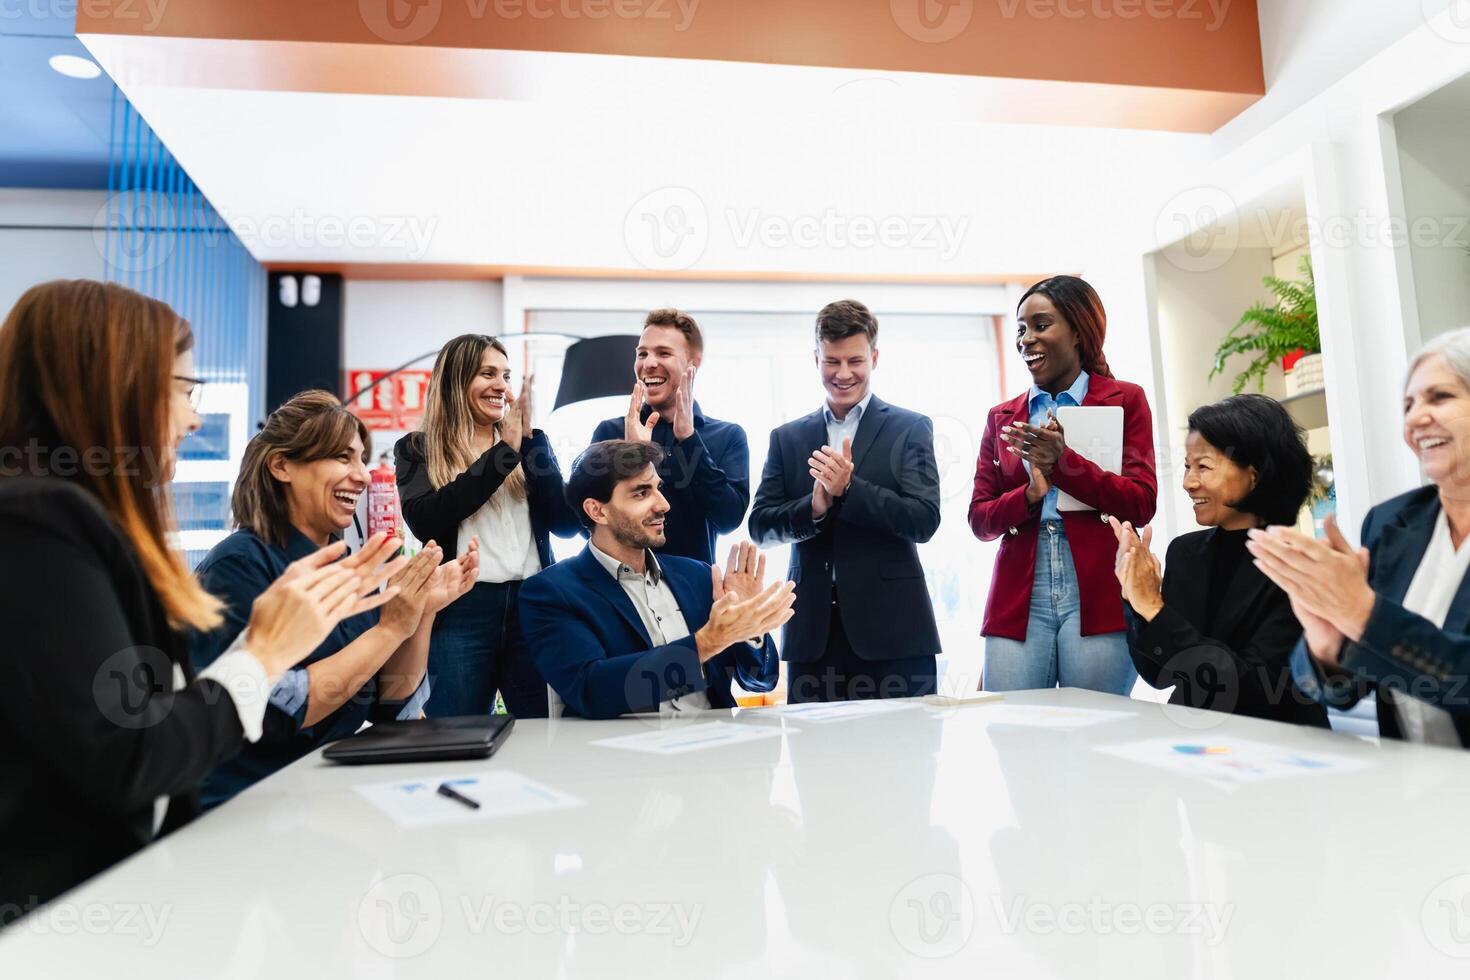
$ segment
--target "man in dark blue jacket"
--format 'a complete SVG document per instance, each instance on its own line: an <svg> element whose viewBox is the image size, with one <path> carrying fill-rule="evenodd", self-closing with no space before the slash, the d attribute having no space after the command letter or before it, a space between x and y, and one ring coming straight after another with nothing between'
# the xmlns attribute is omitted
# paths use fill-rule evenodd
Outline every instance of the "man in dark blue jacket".
<svg viewBox="0 0 1470 980"><path fill-rule="evenodd" d="M846 299L823 307L816 319L816 361L828 399L821 410L775 429L748 526L758 545L792 543L789 577L798 584L794 616L783 634L782 656L788 663L788 699L791 703L926 695L935 691L939 635L916 545L932 538L940 524L940 495L931 419L884 402L871 394L870 377L878 362L877 319L862 303Z"/></svg>
<svg viewBox="0 0 1470 980"><path fill-rule="evenodd" d="M739 425L705 416L693 398L693 381L703 355L702 333L692 317L676 309L658 309L647 315L635 358L635 385L627 415L599 423L591 441L622 440L653 442L664 451L658 470L662 491L670 506L663 543L654 549L659 555L676 555L714 564L717 537L739 529L750 501L749 455L746 434Z"/></svg>
<svg viewBox="0 0 1470 980"><path fill-rule="evenodd" d="M567 501L582 517L591 537L585 551L526 580L520 592L519 609L527 646L541 674L575 716L607 719L628 713L655 712L662 714L735 706L730 687L732 677L747 691L764 692L775 687L780 664L769 632L788 621L795 589L790 581L763 588L765 560L749 542L734 549L726 570L672 554L655 557L652 550L663 543L669 504L662 494L656 468L662 450L647 442L605 441L594 444L578 458L566 486Z"/></svg>

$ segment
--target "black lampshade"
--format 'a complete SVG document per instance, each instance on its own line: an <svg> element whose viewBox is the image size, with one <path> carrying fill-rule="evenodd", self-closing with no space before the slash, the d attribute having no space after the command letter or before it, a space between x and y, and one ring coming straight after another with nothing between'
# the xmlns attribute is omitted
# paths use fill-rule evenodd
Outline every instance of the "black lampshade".
<svg viewBox="0 0 1470 980"><path fill-rule="evenodd" d="M618 395L627 396L632 389L634 360L639 339L637 335L612 335L581 340L569 347L565 352L559 388L553 408L558 409L565 405L595 398Z"/></svg>

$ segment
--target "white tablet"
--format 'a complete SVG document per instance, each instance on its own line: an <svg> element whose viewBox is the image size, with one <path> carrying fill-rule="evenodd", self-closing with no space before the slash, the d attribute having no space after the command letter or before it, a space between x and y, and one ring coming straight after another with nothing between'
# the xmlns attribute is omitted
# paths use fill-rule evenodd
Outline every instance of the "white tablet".
<svg viewBox="0 0 1470 980"><path fill-rule="evenodd" d="M1057 419L1064 429L1066 446L1109 473L1120 473L1122 464L1124 409L1120 406L1062 406L1057 409ZM1057 508L1060 512L1097 510L1093 507L1064 492L1059 492Z"/></svg>

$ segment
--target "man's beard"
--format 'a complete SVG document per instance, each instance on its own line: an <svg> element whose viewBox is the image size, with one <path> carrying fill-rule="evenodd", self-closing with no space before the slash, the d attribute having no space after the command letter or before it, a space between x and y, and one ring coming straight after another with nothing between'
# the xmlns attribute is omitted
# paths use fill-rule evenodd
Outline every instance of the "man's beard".
<svg viewBox="0 0 1470 980"><path fill-rule="evenodd" d="M628 548L641 550L662 547L666 539L662 529L655 530L644 525L640 522L614 514L609 521L609 528L620 545Z"/></svg>

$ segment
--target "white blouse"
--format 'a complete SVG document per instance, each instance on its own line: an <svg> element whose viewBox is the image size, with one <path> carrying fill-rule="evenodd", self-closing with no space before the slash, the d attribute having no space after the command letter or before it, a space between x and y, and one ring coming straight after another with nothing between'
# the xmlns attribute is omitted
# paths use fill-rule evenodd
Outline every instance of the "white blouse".
<svg viewBox="0 0 1470 980"><path fill-rule="evenodd" d="M1458 550L1454 546L1446 514L1441 508L1432 536L1403 601L1404 608L1425 618L1441 628L1470 565L1470 539L1462 543ZM1450 714L1442 709L1401 693L1395 700L1398 718L1405 740L1458 748L1461 744Z"/></svg>
<svg viewBox="0 0 1470 980"><path fill-rule="evenodd" d="M525 499L517 500L503 487L458 527L458 554L464 554L471 537L478 537L480 560L478 582L501 583L525 580L540 571L541 567L531 523L529 501Z"/></svg>

